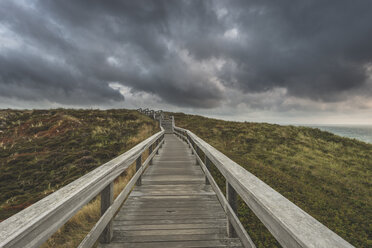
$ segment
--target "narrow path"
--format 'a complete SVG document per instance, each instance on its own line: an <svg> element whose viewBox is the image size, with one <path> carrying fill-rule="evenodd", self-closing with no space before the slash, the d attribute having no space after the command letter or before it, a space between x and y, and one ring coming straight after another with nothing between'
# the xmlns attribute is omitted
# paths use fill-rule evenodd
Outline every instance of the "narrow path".
<svg viewBox="0 0 372 248"><path fill-rule="evenodd" d="M204 175L200 167L196 165L195 158L186 144L178 139L174 134L165 134L165 144L144 174L142 180L142 186L136 186L113 221L114 229L114 234L112 242L98 247L111 248L123 247L130 248L134 247L149 248L164 247L168 248L177 247L241 247L240 239L227 239L226 228L227 218L215 194L210 185L205 185Z"/></svg>

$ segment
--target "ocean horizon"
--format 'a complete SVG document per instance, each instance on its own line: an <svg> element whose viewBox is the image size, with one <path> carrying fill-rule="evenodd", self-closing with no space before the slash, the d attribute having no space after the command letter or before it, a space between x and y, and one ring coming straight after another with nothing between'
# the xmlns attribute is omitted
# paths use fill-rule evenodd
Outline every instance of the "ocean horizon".
<svg viewBox="0 0 372 248"><path fill-rule="evenodd" d="M323 131L327 131L329 132L343 137L352 138L368 143L372 144L372 125L351 125L335 124L331 125L317 124L303 124L295 126L303 126L308 127L317 128Z"/></svg>

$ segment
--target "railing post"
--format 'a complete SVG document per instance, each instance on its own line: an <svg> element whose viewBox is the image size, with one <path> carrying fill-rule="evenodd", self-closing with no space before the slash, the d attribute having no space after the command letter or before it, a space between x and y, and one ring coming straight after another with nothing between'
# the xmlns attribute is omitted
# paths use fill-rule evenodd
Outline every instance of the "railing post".
<svg viewBox="0 0 372 248"><path fill-rule="evenodd" d="M149 147L148 154L148 156L150 156L153 150L153 145L152 143ZM153 163L152 159L152 157L149 162L149 165L152 165L152 161Z"/></svg>
<svg viewBox="0 0 372 248"><path fill-rule="evenodd" d="M235 214L237 214L237 194L234 188L226 181L226 197L228 202ZM227 233L229 238L232 238L237 237L237 234L228 217L227 222Z"/></svg>
<svg viewBox="0 0 372 248"><path fill-rule="evenodd" d="M199 150L198 146L195 146L195 153L196 161L195 165L199 165L198 156L198 148Z"/></svg>
<svg viewBox="0 0 372 248"><path fill-rule="evenodd" d="M191 150L191 154L194 154L194 150L192 149L194 149L194 145L192 140L190 138Z"/></svg>
<svg viewBox="0 0 372 248"><path fill-rule="evenodd" d="M156 147L159 145L160 139L161 138L157 139L156 143ZM156 150L156 155L160 154L159 153L159 149Z"/></svg>
<svg viewBox="0 0 372 248"><path fill-rule="evenodd" d="M205 154L205 158L204 163L208 171L210 171L209 166L209 160L207 156ZM210 184L209 180L207 176L205 176L205 183L206 185L210 185Z"/></svg>
<svg viewBox="0 0 372 248"><path fill-rule="evenodd" d="M137 171L141 168L142 164L142 155L141 155L137 158L136 163L136 171ZM142 184L142 175L140 175L136 183L137 186L141 186Z"/></svg>
<svg viewBox="0 0 372 248"><path fill-rule="evenodd" d="M101 193L101 217L111 205L113 202L113 193L114 183L112 182L104 188ZM103 231L100 237L100 242L103 243L110 243L113 236L113 229L112 220L111 220Z"/></svg>

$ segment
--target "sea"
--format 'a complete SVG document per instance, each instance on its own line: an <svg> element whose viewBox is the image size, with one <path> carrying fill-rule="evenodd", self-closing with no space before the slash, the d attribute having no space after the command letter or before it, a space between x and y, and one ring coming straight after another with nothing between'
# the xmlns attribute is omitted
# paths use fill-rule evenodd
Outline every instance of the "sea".
<svg viewBox="0 0 372 248"><path fill-rule="evenodd" d="M351 138L354 138L372 144L372 125L300 125L309 127L318 128L321 130L330 132L340 136Z"/></svg>

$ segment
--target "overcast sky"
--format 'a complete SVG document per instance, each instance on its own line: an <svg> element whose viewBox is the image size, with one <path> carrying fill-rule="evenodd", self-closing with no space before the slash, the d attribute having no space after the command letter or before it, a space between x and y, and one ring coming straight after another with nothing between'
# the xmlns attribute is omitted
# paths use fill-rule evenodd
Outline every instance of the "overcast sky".
<svg viewBox="0 0 372 248"><path fill-rule="evenodd" d="M41 108L66 107L99 108L134 108L145 107L199 114L233 120L284 123L349 123L372 124L372 0L319 0L179 1L137 1L66 0L60 1L0 0L0 108Z"/></svg>

